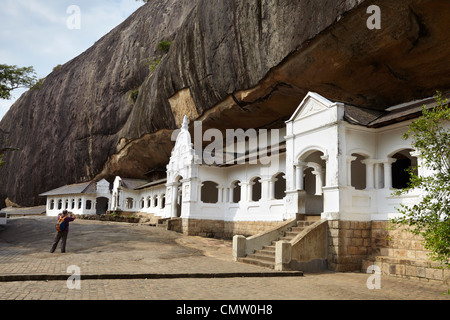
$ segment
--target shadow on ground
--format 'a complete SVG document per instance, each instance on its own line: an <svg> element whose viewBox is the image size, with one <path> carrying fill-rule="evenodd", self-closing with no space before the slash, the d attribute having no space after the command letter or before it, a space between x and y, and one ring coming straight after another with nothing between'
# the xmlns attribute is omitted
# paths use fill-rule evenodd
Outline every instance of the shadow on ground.
<svg viewBox="0 0 450 320"><path fill-rule="evenodd" d="M182 235L159 228L122 223L76 220L70 224L70 229L67 244L67 250L71 253L97 253L141 251L151 251L156 258L164 259L165 258L196 255L203 255L202 251L188 245L183 245ZM40 217L18 217L10 218L7 225L0 228L0 248L12 247L21 249L23 254L47 253L50 249L56 232L55 228L56 218L39 216Z"/></svg>

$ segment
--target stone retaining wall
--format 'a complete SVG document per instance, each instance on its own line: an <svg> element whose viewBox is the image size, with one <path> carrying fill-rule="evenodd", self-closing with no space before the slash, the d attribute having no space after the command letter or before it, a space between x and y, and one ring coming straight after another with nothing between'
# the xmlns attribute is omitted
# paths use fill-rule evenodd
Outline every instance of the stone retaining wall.
<svg viewBox="0 0 450 320"><path fill-rule="evenodd" d="M372 222L372 236L371 255L366 258L363 262L362 269L363 272L373 265L378 267L382 274L408 278L413 278L423 280L432 280L446 283L450 283L450 269L444 267L439 263L432 261L429 257L429 252L424 248L422 238L411 233L404 228L394 228L387 222Z"/></svg>
<svg viewBox="0 0 450 320"><path fill-rule="evenodd" d="M371 252L371 222L339 221L328 221L328 268L333 271L342 272L357 271L361 270L363 261Z"/></svg>
<svg viewBox="0 0 450 320"><path fill-rule="evenodd" d="M346 221L328 221L328 268L333 271L342 272L366 272L370 266L377 266L382 274L410 278L442 281L446 283L450 283L450 269L443 268L441 264L429 260L429 252L424 248L422 239L403 228L392 228L389 222L383 221L364 222Z"/></svg>
<svg viewBox="0 0 450 320"><path fill-rule="evenodd" d="M267 231L276 226L280 225L280 222L275 222L241 221L242 222L236 221L232 222L228 221L208 220L182 219L181 232L187 235L217 238L230 240L236 235L242 235L246 237L255 235Z"/></svg>

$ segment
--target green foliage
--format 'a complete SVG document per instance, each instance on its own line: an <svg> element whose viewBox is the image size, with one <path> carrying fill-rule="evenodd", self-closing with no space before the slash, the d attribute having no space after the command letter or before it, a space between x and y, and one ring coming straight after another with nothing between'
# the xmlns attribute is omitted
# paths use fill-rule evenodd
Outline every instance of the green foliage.
<svg viewBox="0 0 450 320"><path fill-rule="evenodd" d="M38 80L31 88L31 90L40 90L46 78L42 78Z"/></svg>
<svg viewBox="0 0 450 320"><path fill-rule="evenodd" d="M160 64L161 60L160 58L153 58L149 63L149 68L150 72L154 72L159 64Z"/></svg>
<svg viewBox="0 0 450 320"><path fill-rule="evenodd" d="M132 90L130 93L130 99L134 102L132 103L136 103L137 99L139 95L139 91L141 90L138 89L134 89L136 90Z"/></svg>
<svg viewBox="0 0 450 320"><path fill-rule="evenodd" d="M172 43L171 42L167 40L162 40L158 45L158 50L166 54L168 53Z"/></svg>
<svg viewBox="0 0 450 320"><path fill-rule="evenodd" d="M54 67L52 71L54 72L60 69L62 66L63 65L59 64L58 65Z"/></svg>
<svg viewBox="0 0 450 320"><path fill-rule="evenodd" d="M167 40L164 40L158 43L158 49L161 53L163 53L158 56L150 58L143 60L144 63L148 66L151 73L153 73L161 62L164 56L168 53L171 46L172 42L171 42Z"/></svg>
<svg viewBox="0 0 450 320"><path fill-rule="evenodd" d="M110 216L113 217L120 217L121 215L121 214L115 211L111 213Z"/></svg>
<svg viewBox="0 0 450 320"><path fill-rule="evenodd" d="M422 236L425 241L425 248L431 251L432 259L450 266L450 221L449 217L450 209L450 131L442 125L450 120L450 111L447 100L442 98L442 94L438 92L436 98L437 106L429 109L423 106L423 115L410 125L408 132L404 135L404 139L411 139L413 148L420 153L422 161L422 168L431 174L419 176L411 169L410 174L411 179L409 187L397 191L396 195L406 194L413 189L422 189L424 194L419 203L411 206L402 205L399 209L402 216L392 221L396 224L408 226L414 234Z"/></svg>
<svg viewBox="0 0 450 320"><path fill-rule="evenodd" d="M156 57L152 57L154 58L151 58L143 60L145 64L149 67L150 72L153 73L156 69L160 63L161 62L161 58Z"/></svg>
<svg viewBox="0 0 450 320"><path fill-rule="evenodd" d="M31 88L36 84L37 80L34 69L33 67L26 67L20 68L16 66L11 66L4 64L0 64L0 99L11 99L11 91L20 88Z"/></svg>

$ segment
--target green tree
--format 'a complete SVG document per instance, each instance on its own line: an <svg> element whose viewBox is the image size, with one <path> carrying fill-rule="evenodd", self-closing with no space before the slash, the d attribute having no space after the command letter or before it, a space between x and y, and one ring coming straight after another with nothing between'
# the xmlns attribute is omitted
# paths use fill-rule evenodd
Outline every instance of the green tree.
<svg viewBox="0 0 450 320"><path fill-rule="evenodd" d="M0 64L0 99L11 99L11 92L16 89L21 88L32 88L37 82L37 78L33 67L26 67L20 68L15 65L11 66L4 64Z"/></svg>
<svg viewBox="0 0 450 320"><path fill-rule="evenodd" d="M392 221L395 225L407 226L412 233L423 237L425 248L431 251L431 259L441 262L450 267L450 221L449 217L450 207L450 131L448 127L450 119L450 112L447 99L443 98L441 93L437 92L436 101L437 105L432 108L423 107L423 115L409 125L408 132L404 135L404 139L411 139L413 148L418 151L422 160L421 169L428 173L421 175L416 174L417 170L410 170L410 183L408 187L397 191L397 195L405 194L414 189L419 189L423 191L424 195L417 204L410 206L402 205L399 211L402 215Z"/></svg>
<svg viewBox="0 0 450 320"><path fill-rule="evenodd" d="M16 89L21 88L31 88L35 86L37 82L37 78L33 67L26 67L20 68L14 65L12 66L4 64L0 64L0 99L11 99L11 92ZM5 133L0 130L0 150L0 168L4 166L5 163L4 158L5 152L16 151L19 149L14 148L6 147L7 139L2 137Z"/></svg>

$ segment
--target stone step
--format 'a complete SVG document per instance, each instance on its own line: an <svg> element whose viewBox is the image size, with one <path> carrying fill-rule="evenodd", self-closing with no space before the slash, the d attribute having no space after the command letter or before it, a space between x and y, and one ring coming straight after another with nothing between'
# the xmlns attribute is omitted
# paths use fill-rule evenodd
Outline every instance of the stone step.
<svg viewBox="0 0 450 320"><path fill-rule="evenodd" d="M303 227L292 227L290 231L290 232L294 232L298 233L302 232L305 228Z"/></svg>
<svg viewBox="0 0 450 320"><path fill-rule="evenodd" d="M254 254L249 254L247 257L238 259L240 262L252 264L274 269L275 265L275 246L277 241L284 240L290 241L293 239L307 227L313 224L317 221L320 220L320 216L304 216L301 221L297 221L297 226L289 229L289 231L285 232L284 236L274 241L269 245L264 246L261 250L255 250Z"/></svg>
<svg viewBox="0 0 450 320"><path fill-rule="evenodd" d="M297 236L300 232L294 231L289 231L291 232L286 232L284 237L290 238L292 239Z"/></svg>
<svg viewBox="0 0 450 320"><path fill-rule="evenodd" d="M271 245L265 246L264 245L263 250L271 251L275 252L275 244Z"/></svg>
<svg viewBox="0 0 450 320"><path fill-rule="evenodd" d="M317 222L315 221L297 221L297 227L301 227L304 228L309 226Z"/></svg>
<svg viewBox="0 0 450 320"><path fill-rule="evenodd" d="M264 249L259 250L255 250L255 254L259 254L266 255L275 256L275 248L269 250L267 249L262 248Z"/></svg>
<svg viewBox="0 0 450 320"><path fill-rule="evenodd" d="M253 254L250 254L245 258L261 260L262 261L267 261L275 263L275 255L268 255L257 253Z"/></svg>
<svg viewBox="0 0 450 320"><path fill-rule="evenodd" d="M255 259L246 257L244 258L239 258L238 261L241 262L259 266L268 268L273 269L275 269L275 263L273 262L257 259Z"/></svg>

